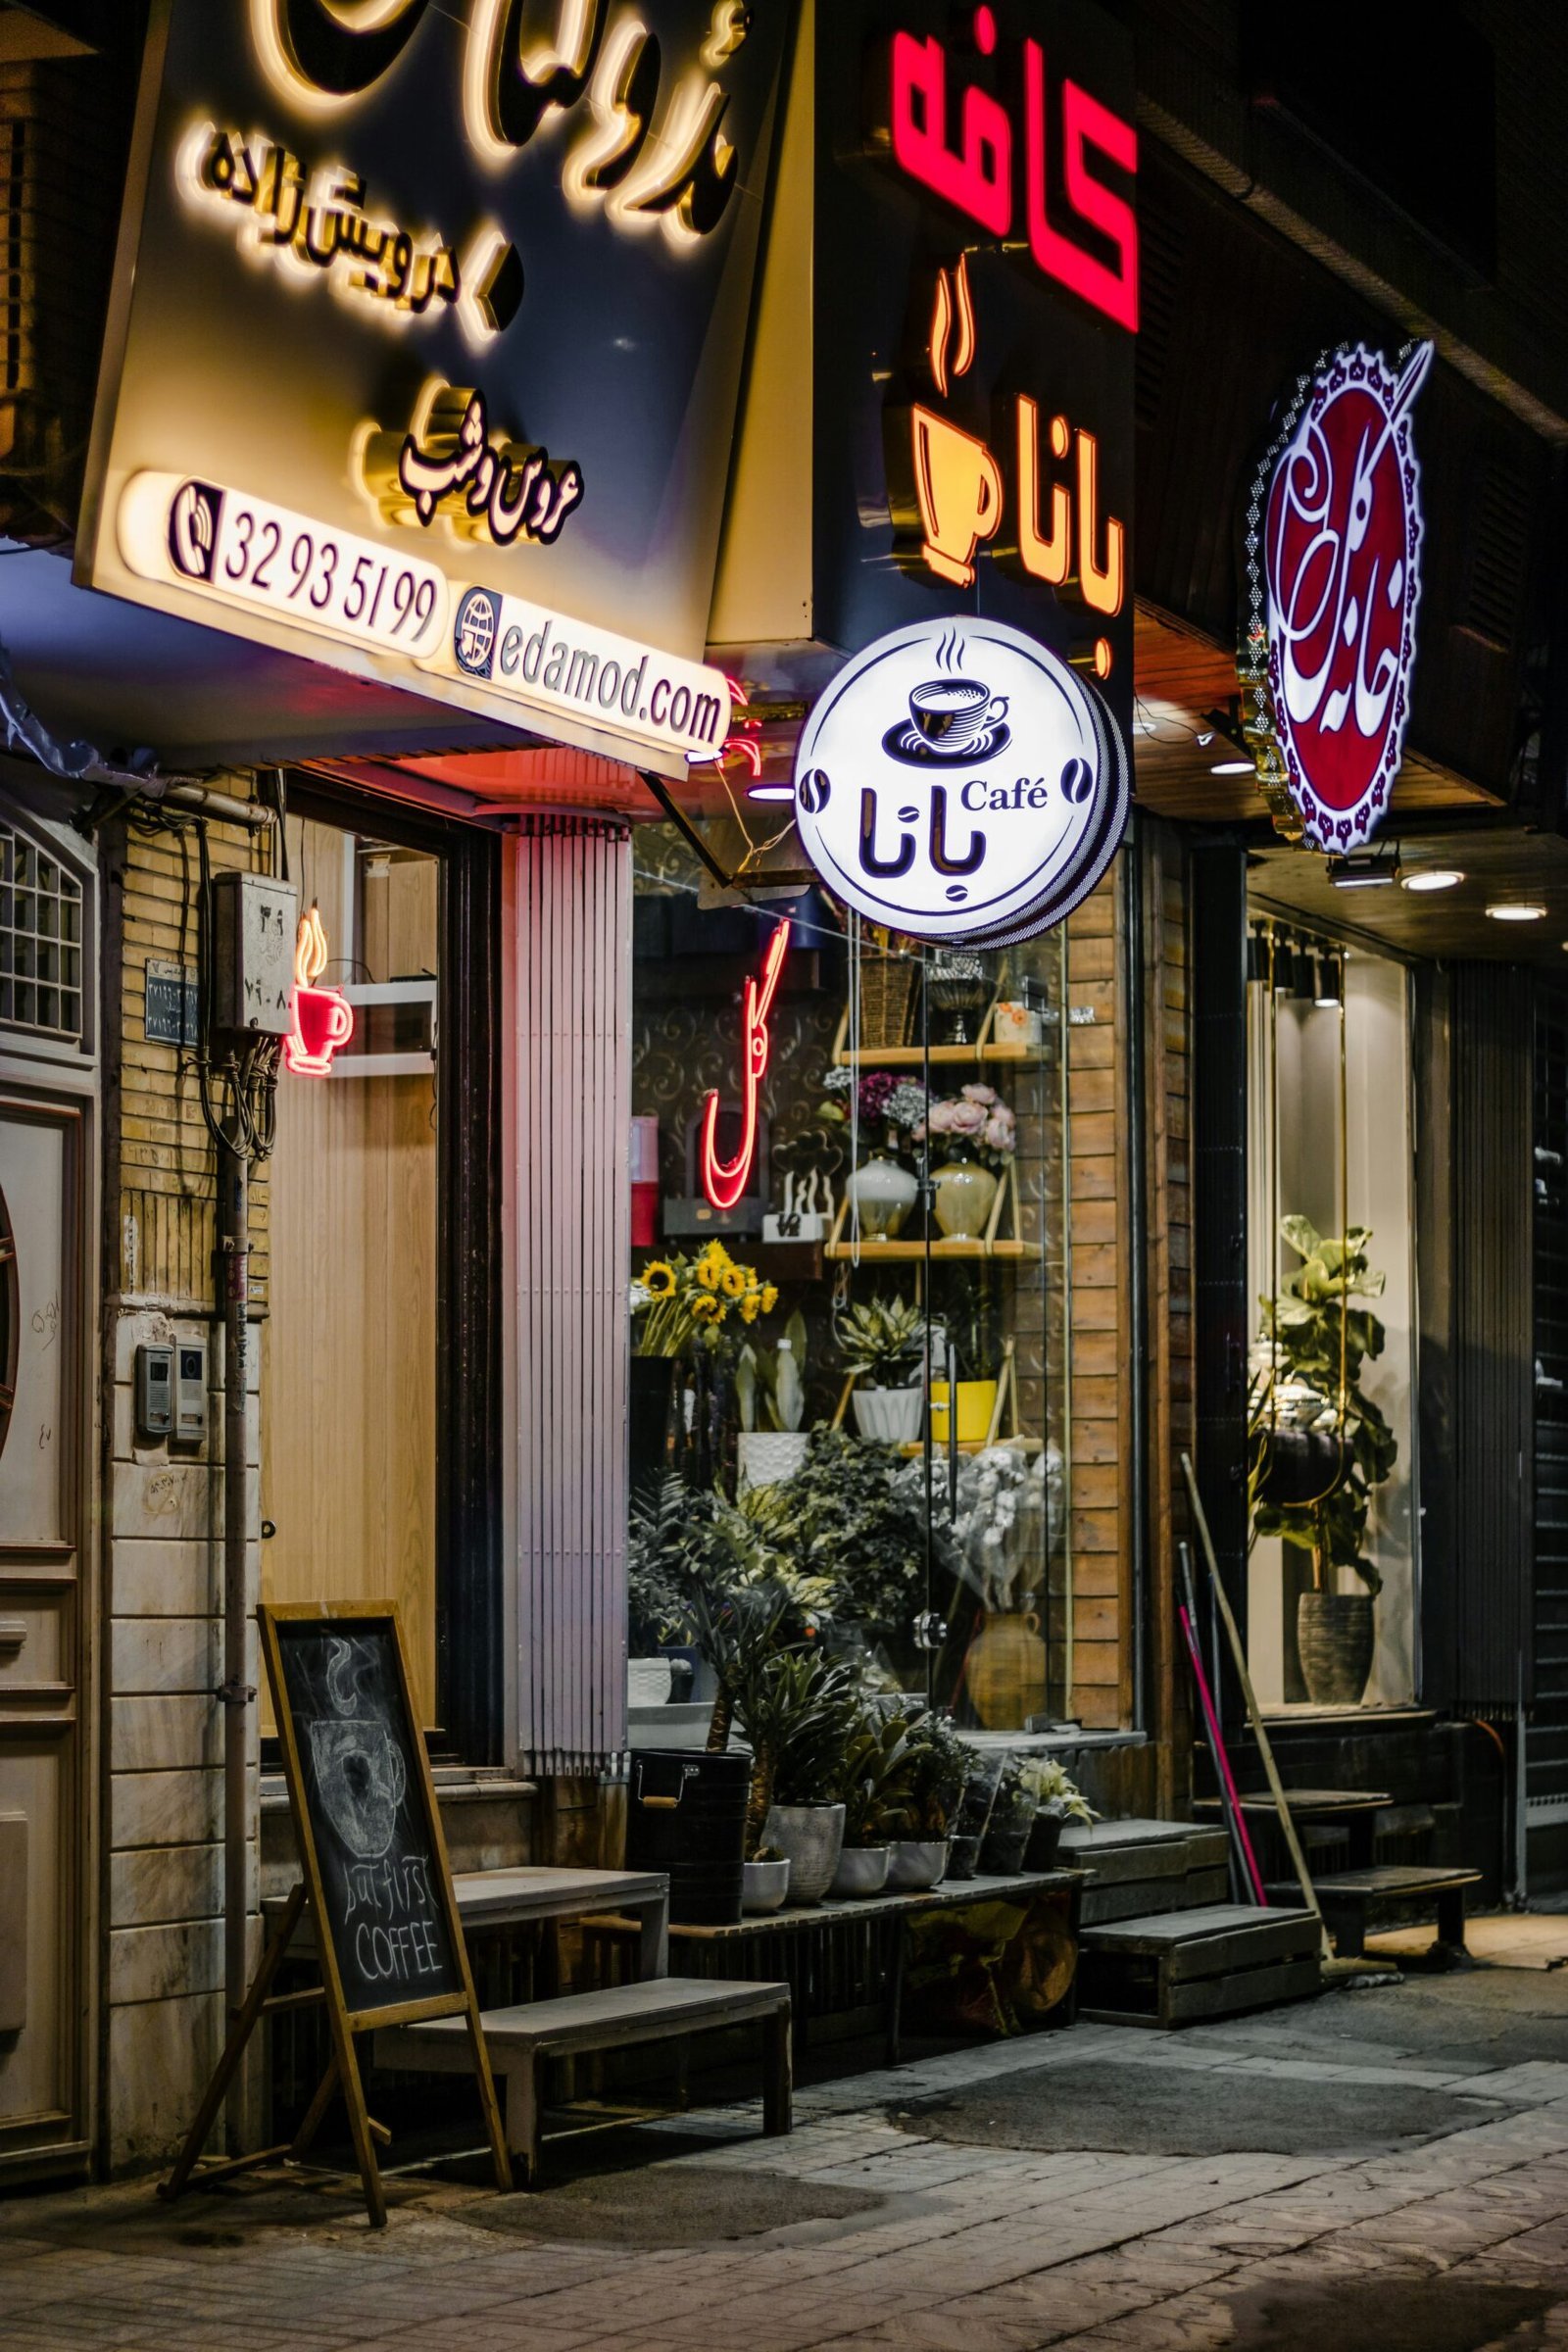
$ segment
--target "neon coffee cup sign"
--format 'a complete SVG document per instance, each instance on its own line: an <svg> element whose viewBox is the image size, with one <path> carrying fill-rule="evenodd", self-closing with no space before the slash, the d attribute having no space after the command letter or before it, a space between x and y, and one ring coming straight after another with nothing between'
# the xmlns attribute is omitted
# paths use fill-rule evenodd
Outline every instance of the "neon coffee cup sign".
<svg viewBox="0 0 1568 2352"><path fill-rule="evenodd" d="M1002 947L1058 922L1101 879L1123 835L1129 808L1129 773L1119 731L1097 689L1042 644L995 620L964 617L926 620L880 637L845 665L812 710L799 740L795 771L796 820L807 855L830 891L868 919L919 939Z"/></svg>
<svg viewBox="0 0 1568 2352"><path fill-rule="evenodd" d="M1395 366L1359 345L1331 354L1300 383L1254 482L1247 517L1248 614L1241 673L1250 731L1275 754L1307 844L1338 855L1365 844L1387 811L1408 723L1424 524L1411 420L1414 400L1429 370L1434 347L1425 341L1407 346Z"/></svg>

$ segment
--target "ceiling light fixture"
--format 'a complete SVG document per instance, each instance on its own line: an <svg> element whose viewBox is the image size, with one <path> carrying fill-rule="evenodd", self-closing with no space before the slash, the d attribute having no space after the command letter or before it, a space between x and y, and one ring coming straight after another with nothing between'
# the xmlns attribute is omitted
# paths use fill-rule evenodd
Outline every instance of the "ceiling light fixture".
<svg viewBox="0 0 1568 2352"><path fill-rule="evenodd" d="M1362 857L1330 858L1327 868L1328 878L1333 887L1343 890L1355 890L1393 886L1401 878L1397 846L1391 851L1377 851Z"/></svg>
<svg viewBox="0 0 1568 2352"><path fill-rule="evenodd" d="M1496 902L1489 905L1485 910L1489 918L1503 922L1528 922L1544 918L1547 908L1540 903L1516 902Z"/></svg>
<svg viewBox="0 0 1568 2352"><path fill-rule="evenodd" d="M1254 762L1250 760L1227 760L1212 764L1210 772L1217 776L1250 775L1254 773Z"/></svg>
<svg viewBox="0 0 1568 2352"><path fill-rule="evenodd" d="M1319 957L1319 974L1315 1004L1319 1009L1340 1008L1343 1004L1343 983L1341 957L1333 952L1326 952Z"/></svg>
<svg viewBox="0 0 1568 2352"><path fill-rule="evenodd" d="M1461 870L1442 867L1424 867L1402 875L1402 887L1411 893L1424 894L1445 891L1462 883L1466 877Z"/></svg>

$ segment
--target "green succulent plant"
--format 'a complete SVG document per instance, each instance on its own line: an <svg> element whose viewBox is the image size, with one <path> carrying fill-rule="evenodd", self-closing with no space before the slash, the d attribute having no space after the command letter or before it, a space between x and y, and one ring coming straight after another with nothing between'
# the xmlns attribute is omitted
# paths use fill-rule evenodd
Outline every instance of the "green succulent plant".
<svg viewBox="0 0 1568 2352"><path fill-rule="evenodd" d="M845 1844L862 1846L878 1844L897 1835L908 1801L912 1767L908 1726L900 1715L871 1706L853 1727L846 1742L834 1793L846 1806Z"/></svg>
<svg viewBox="0 0 1568 2352"><path fill-rule="evenodd" d="M914 1302L896 1298L890 1299L876 1298L849 1306L835 1319L834 1336L847 1371L874 1386L907 1385L924 1344L924 1316Z"/></svg>

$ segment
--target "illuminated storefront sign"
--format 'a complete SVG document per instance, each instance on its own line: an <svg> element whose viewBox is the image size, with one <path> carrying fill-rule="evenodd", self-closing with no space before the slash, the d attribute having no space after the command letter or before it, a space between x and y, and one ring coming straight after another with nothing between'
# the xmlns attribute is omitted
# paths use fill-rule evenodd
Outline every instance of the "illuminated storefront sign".
<svg viewBox="0 0 1568 2352"><path fill-rule="evenodd" d="M286 1067L298 1076L324 1077L330 1074L333 1056L353 1036L355 1011L337 989L318 985L328 959L326 935L315 901L298 925L289 1031L283 1043Z"/></svg>
<svg viewBox="0 0 1568 2352"><path fill-rule="evenodd" d="M972 79L950 108L950 51L945 39L900 29L890 45L887 137L898 169L1001 241L1012 235L1021 165L1023 227L1035 266L1132 333L1138 326L1138 236L1132 202L1106 181L1106 169L1131 178L1137 168L1135 128L1068 74L1054 96L1048 84L1047 56L1038 38L1021 41L1018 76L998 97ZM977 64L996 58L1001 42L996 11L984 4L974 10L971 38ZM1051 150L1059 140L1064 227L1053 222ZM1084 232L1115 259L1100 259L1084 242ZM1021 127L1009 103L1022 83Z"/></svg>
<svg viewBox="0 0 1568 2352"><path fill-rule="evenodd" d="M770 1012L782 974L792 927L787 919L778 925L764 955L760 977L748 977L745 985L742 1029L742 1102L740 1145L734 1158L725 1162L718 1155L716 1138L720 1103L717 1090L710 1090L705 1100L701 1137L701 1166L704 1191L713 1207L727 1212L747 1194L756 1158L760 1087L768 1065L771 1045Z"/></svg>
<svg viewBox="0 0 1568 2352"><path fill-rule="evenodd" d="M1431 343L1406 346L1396 367L1358 344L1327 356L1298 389L1255 479L1248 511L1246 552L1248 610L1242 659L1245 726L1256 752L1260 784L1276 805L1288 799L1287 826L1319 850L1341 854L1365 844L1387 811L1408 723L1423 526L1411 407L1432 364Z"/></svg>
<svg viewBox="0 0 1568 2352"><path fill-rule="evenodd" d="M552 617L564 631L607 631L677 686L705 646L786 12L697 0L477 0L461 10L391 0L157 0L128 184L145 192L124 229L75 567L83 583L494 717L514 718L509 680L450 657L456 609L471 587ZM562 737L591 751L685 761L682 729L632 724L617 699L562 702ZM188 485L185 530L155 509Z"/></svg>
<svg viewBox="0 0 1568 2352"><path fill-rule="evenodd" d="M1120 731L1097 689L1042 645L1004 625L980 617L927 621L881 638L846 664L814 707L800 737L795 769L796 820L808 859L831 891L870 920L920 939L1000 947L1058 922L1095 886L1120 843L1129 810L1129 774Z"/></svg>
<svg viewBox="0 0 1568 2352"><path fill-rule="evenodd" d="M675 752L685 763L719 758L730 724L731 691L723 671L685 662L476 585L458 596L451 632L425 660L430 668L487 682L500 696L523 706L544 725L597 718L632 741L640 757Z"/></svg>

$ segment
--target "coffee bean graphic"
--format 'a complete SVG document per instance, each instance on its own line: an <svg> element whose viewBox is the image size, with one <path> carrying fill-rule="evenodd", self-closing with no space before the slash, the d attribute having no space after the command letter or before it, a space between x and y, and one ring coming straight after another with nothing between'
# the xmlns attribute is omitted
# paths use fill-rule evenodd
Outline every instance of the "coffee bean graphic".
<svg viewBox="0 0 1568 2352"><path fill-rule="evenodd" d="M798 791L801 808L809 815L819 815L827 808L831 791L830 780L825 772L819 768L809 770L801 780Z"/></svg>
<svg viewBox="0 0 1568 2352"><path fill-rule="evenodd" d="M1061 775L1061 788L1070 805L1080 806L1088 800L1093 790L1093 776L1088 762L1079 757L1066 762Z"/></svg>
<svg viewBox="0 0 1568 2352"><path fill-rule="evenodd" d="M969 894L965 885L954 884L947 887L946 896L950 901L956 903L965 900Z"/></svg>

